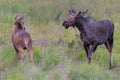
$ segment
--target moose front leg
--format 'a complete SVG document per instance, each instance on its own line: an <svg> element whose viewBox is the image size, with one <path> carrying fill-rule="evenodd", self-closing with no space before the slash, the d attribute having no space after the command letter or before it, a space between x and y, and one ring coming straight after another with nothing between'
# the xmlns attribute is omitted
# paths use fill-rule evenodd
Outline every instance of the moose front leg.
<svg viewBox="0 0 120 80"><path fill-rule="evenodd" d="M88 54L90 50L90 45L84 44L84 48L86 52L87 56L88 59Z"/></svg>
<svg viewBox="0 0 120 80"><path fill-rule="evenodd" d="M88 59L90 64L91 63L92 57L92 55L95 51L97 47L97 46L96 42L95 44L93 44L88 54Z"/></svg>

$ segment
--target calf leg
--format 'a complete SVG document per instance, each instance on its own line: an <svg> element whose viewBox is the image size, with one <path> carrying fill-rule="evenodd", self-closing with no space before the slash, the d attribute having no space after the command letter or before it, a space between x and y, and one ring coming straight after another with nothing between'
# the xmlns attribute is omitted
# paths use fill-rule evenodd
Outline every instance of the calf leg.
<svg viewBox="0 0 120 80"><path fill-rule="evenodd" d="M22 48L18 48L18 51L20 55L21 59L22 62L25 58L25 54L23 49Z"/></svg>
<svg viewBox="0 0 120 80"><path fill-rule="evenodd" d="M28 53L29 53L30 61L33 65L34 64L33 57L33 51L32 47L31 47L27 49Z"/></svg>
<svg viewBox="0 0 120 80"><path fill-rule="evenodd" d="M93 44L88 54L89 63L91 63L92 55L95 51L97 47L97 46L96 42L95 44Z"/></svg>
<svg viewBox="0 0 120 80"><path fill-rule="evenodd" d="M20 60L20 57L18 49L16 48L14 44L13 45L13 46L16 52L18 60Z"/></svg>
<svg viewBox="0 0 120 80"><path fill-rule="evenodd" d="M112 58L113 60L112 51L113 43L113 39L109 40L105 43L106 49L107 47L109 54L110 52L110 65L109 69L112 69Z"/></svg>
<svg viewBox="0 0 120 80"><path fill-rule="evenodd" d="M15 50L17 55L18 61L20 60L20 54L18 50L16 50L18 49L14 47Z"/></svg>

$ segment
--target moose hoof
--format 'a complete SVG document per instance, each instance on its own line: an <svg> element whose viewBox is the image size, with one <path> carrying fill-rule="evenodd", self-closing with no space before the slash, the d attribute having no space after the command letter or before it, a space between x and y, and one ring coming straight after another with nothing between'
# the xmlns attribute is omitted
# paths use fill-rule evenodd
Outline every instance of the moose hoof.
<svg viewBox="0 0 120 80"><path fill-rule="evenodd" d="M34 65L34 61L29 60L31 61L29 62L33 65Z"/></svg>
<svg viewBox="0 0 120 80"><path fill-rule="evenodd" d="M109 70L113 70L115 67L116 66L111 66L110 65Z"/></svg>

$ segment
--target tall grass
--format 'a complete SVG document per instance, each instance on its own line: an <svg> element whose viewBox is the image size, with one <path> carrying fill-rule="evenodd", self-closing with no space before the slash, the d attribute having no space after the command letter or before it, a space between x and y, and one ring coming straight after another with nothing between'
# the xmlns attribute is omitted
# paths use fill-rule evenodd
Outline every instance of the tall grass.
<svg viewBox="0 0 120 80"><path fill-rule="evenodd" d="M99 66L95 64L89 65L85 63L82 64L76 67L72 67L69 72L70 79L73 80L118 80L118 78L116 78L116 75L112 73L113 72L106 70L108 71L105 71L101 68L97 67Z"/></svg>

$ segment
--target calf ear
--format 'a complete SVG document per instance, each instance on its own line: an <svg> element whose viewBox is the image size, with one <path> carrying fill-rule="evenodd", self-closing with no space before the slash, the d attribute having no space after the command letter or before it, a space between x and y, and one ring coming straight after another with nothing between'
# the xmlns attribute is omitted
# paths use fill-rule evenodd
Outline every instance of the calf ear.
<svg viewBox="0 0 120 80"><path fill-rule="evenodd" d="M24 21L24 17L26 16L23 16L19 18L19 20Z"/></svg>
<svg viewBox="0 0 120 80"><path fill-rule="evenodd" d="M18 16L17 12L14 16L14 20L16 20Z"/></svg>

